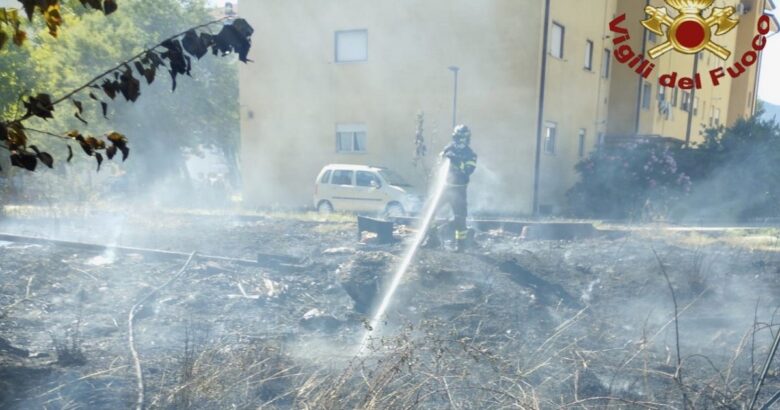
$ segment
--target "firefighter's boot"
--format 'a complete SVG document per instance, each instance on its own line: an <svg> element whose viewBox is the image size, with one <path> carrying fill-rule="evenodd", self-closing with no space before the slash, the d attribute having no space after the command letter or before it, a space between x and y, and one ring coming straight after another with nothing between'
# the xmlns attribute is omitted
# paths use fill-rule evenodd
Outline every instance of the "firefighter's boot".
<svg viewBox="0 0 780 410"><path fill-rule="evenodd" d="M465 251L466 249L467 242L468 238L468 233L467 229L462 231L457 231L455 232L456 246L456 252L461 253Z"/></svg>

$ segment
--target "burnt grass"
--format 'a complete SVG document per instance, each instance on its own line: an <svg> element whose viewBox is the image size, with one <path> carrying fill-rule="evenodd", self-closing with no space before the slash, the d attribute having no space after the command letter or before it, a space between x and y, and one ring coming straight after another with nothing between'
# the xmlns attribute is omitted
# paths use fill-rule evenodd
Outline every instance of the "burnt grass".
<svg viewBox="0 0 780 410"><path fill-rule="evenodd" d="M397 229L398 244L384 245L357 241L353 218L322 220L304 215L269 215L252 218L158 214L116 217L108 214L86 218L8 217L0 222L0 232L247 259L279 255L290 264L257 266L237 261L194 258L182 275L137 310L134 321L135 342L144 376L144 406L150 408L683 408L738 408L749 402L774 335L780 328L780 259L773 247L758 246L750 238L760 233L717 234L704 240L691 233L648 230L574 241L528 241L506 231L477 232L478 248L464 254L422 249L404 279L381 327L372 331L363 355L356 354L384 280L392 274L413 231ZM180 270L186 259L130 252L98 252L58 245L0 242L0 408L134 408L138 390L128 342L128 314L134 305ZM765 380L759 405L780 389L780 365L776 363ZM678 367L672 296L661 270L666 270L678 301L680 363Z"/></svg>

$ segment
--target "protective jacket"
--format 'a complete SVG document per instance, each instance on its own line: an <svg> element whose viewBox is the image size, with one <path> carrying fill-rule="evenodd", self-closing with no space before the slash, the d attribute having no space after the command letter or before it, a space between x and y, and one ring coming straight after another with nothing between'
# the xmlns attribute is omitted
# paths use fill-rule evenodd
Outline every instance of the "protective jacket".
<svg viewBox="0 0 780 410"><path fill-rule="evenodd" d="M475 171L476 167L477 156L471 148L467 146L458 147L454 142L446 146L441 155L450 160L450 167L447 179L447 185L464 186L469 184L471 174Z"/></svg>

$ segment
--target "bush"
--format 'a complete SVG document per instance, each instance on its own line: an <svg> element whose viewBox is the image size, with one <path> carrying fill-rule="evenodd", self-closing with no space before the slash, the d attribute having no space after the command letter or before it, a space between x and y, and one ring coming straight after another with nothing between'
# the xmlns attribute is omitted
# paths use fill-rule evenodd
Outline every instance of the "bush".
<svg viewBox="0 0 780 410"><path fill-rule="evenodd" d="M665 146L655 142L644 142L630 145L606 146L594 152L574 167L580 175L580 180L567 194L569 213L576 217L622 219L673 219L733 221L780 216L780 143L780 125L773 120L764 120L760 111L752 118L739 120L730 128L720 127L707 129L703 134L704 142L691 148Z"/></svg>
<svg viewBox="0 0 780 410"><path fill-rule="evenodd" d="M642 142L611 147L604 147L591 153L589 157L577 164L575 168L580 175L580 180L567 194L570 214L579 217L595 217L617 219L627 219L667 217L670 205L691 190L691 180L686 173L679 170L672 148L653 142Z"/></svg>

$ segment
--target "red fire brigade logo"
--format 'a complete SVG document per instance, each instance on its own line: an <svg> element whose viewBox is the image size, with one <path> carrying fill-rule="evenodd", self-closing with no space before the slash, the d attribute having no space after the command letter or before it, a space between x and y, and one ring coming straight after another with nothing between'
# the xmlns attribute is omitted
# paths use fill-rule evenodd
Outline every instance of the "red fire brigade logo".
<svg viewBox="0 0 780 410"><path fill-rule="evenodd" d="M651 49L648 53L651 58L655 59L673 49L684 54L695 54L703 50L707 50L723 60L727 60L731 54L729 50L713 41L713 36L721 36L729 32L737 26L739 20L730 18L737 12L733 6L714 8L707 18L702 15L713 4L714 0L664 0L667 4L678 12L676 17L670 17L667 7L657 7L647 6L645 11L649 18L641 22L645 28L658 35L667 37L667 41ZM668 28L664 34L663 27Z"/></svg>

